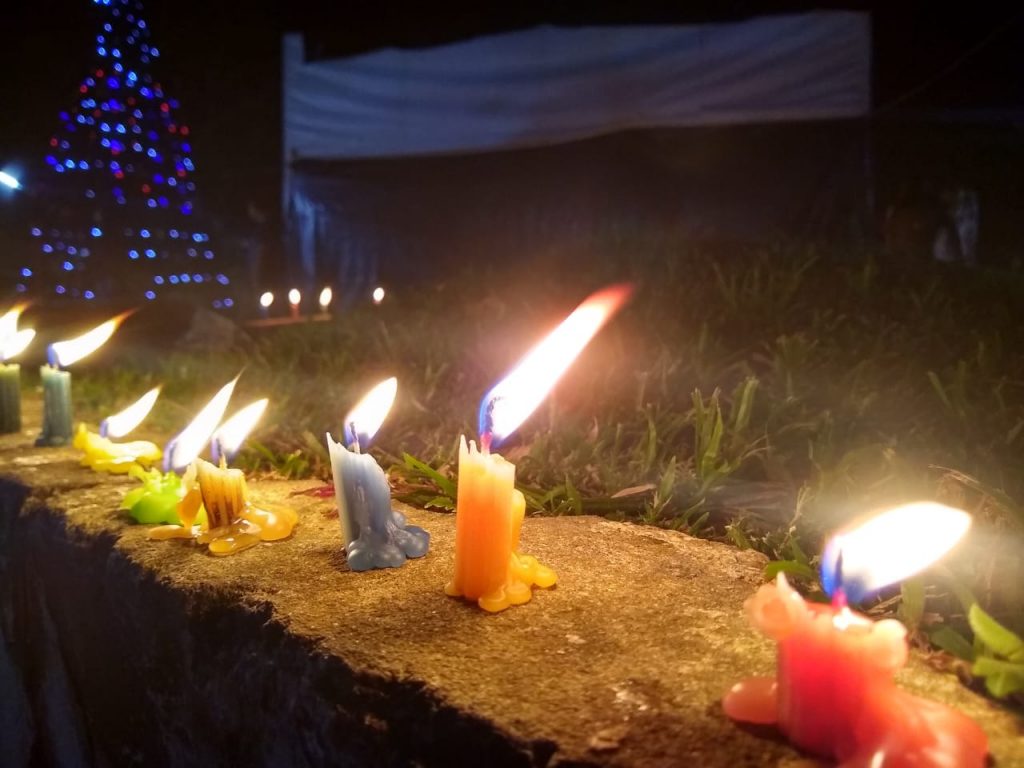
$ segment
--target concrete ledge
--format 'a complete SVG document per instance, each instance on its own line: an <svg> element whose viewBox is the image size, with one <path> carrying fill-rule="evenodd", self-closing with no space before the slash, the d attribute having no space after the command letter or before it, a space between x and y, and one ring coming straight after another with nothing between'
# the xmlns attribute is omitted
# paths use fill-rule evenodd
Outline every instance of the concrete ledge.
<svg viewBox="0 0 1024 768"><path fill-rule="evenodd" d="M738 728L723 717L718 698L738 677L773 669L772 648L745 625L740 606L760 581L761 556L678 534L584 517L527 520L523 548L559 570L560 585L523 606L492 616L442 594L452 561L454 517L408 508L409 518L433 534L431 553L399 570L351 573L345 563L333 502L293 495L301 522L293 539L218 560L182 542L151 542L116 509L129 481L83 471L73 450L30 448L28 436L0 438L0 751L17 767L33 761L62 765L655 766L796 766L800 756L772 735ZM917 660L904 675L906 687L963 709L987 729L999 767L1024 766L1020 720ZM251 483L254 495L280 501L314 483Z"/></svg>

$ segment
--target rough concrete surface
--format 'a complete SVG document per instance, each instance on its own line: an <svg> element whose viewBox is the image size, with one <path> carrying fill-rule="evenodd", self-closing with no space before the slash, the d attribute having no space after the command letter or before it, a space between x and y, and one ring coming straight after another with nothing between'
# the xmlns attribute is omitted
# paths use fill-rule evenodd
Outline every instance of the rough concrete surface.
<svg viewBox="0 0 1024 768"><path fill-rule="evenodd" d="M527 604L493 616L443 594L453 561L454 517L403 507L403 512L433 534L430 553L400 569L352 573L345 564L334 501L293 494L317 483L252 482L252 496L292 503L301 518L294 537L220 560L185 542L152 542L117 509L130 480L100 476L79 467L73 449L34 449L27 433L0 439L0 751L16 766L36 762L72 765L609 766L792 766L809 764L769 730L739 728L723 716L718 700L734 680L773 669L773 647L746 625L740 606L760 582L761 556L676 533L583 517L529 519L523 528L523 549L558 570L560 583ZM985 727L999 768L1024 767L1024 741L1017 717L917 660L902 678L908 688L961 708Z"/></svg>

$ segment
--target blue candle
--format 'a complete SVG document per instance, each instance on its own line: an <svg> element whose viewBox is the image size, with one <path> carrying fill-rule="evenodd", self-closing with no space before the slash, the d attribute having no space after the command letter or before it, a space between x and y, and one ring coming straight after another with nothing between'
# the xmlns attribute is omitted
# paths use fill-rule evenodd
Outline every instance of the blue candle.
<svg viewBox="0 0 1024 768"><path fill-rule="evenodd" d="M36 441L36 446L58 446L68 444L72 439L71 376L69 372L60 370L60 366L69 366L92 352L108 340L120 324L130 313L122 313L76 338L51 344L48 348L49 365L41 367L41 376L44 398L43 430Z"/></svg>
<svg viewBox="0 0 1024 768"><path fill-rule="evenodd" d="M21 428L20 366L16 364L7 364L8 360L18 355L25 349L35 336L35 331L30 329L17 330L17 320L22 308L17 307L0 318L0 434L19 432Z"/></svg>
<svg viewBox="0 0 1024 768"><path fill-rule="evenodd" d="M36 446L59 446L68 444L72 438L71 381L70 372L60 370L52 365L45 365L40 368L44 399L44 407L42 431L36 441Z"/></svg>
<svg viewBox="0 0 1024 768"><path fill-rule="evenodd" d="M425 555L429 547L429 533L419 527L408 524L404 515L391 507L390 491L385 474L372 456L348 450L341 444L334 441L329 433L327 437L343 539L346 543L347 560L352 571L361 571L378 568L399 567L408 559Z"/></svg>
<svg viewBox="0 0 1024 768"><path fill-rule="evenodd" d="M398 382L392 377L374 388L346 418L345 438L354 450L350 450L327 435L340 522L349 566L355 571L402 566L407 559L424 556L429 548L429 533L419 527L408 524L404 515L392 508L389 487L384 472L371 456L360 453L360 444L365 445L379 427L393 400Z"/></svg>
<svg viewBox="0 0 1024 768"><path fill-rule="evenodd" d="M17 432L21 431L20 369L18 364L6 364L0 363L0 433L4 434Z"/></svg>

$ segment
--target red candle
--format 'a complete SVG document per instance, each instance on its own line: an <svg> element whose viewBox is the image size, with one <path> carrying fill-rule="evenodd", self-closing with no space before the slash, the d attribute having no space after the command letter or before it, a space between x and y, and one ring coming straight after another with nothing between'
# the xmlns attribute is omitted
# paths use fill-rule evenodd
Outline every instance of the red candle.
<svg viewBox="0 0 1024 768"><path fill-rule="evenodd" d="M722 701L726 715L738 721L777 725L794 745L816 755L837 760L845 768L982 768L985 764L988 740L979 726L955 709L910 695L895 685L894 675L906 662L908 650L903 624L891 619L876 622L846 607L842 586L835 588L833 605L809 604L779 575L775 584L763 585L744 607L752 624L778 643L777 677L748 678L734 686ZM912 517L927 511L929 526L942 517L960 526L959 533L948 534L940 545L944 553L966 529L963 519L934 509L940 505L927 505L926 509L911 510ZM861 565L860 543L854 537L850 544L856 565L852 572L857 589L878 589ZM842 583L846 551L832 559L827 549L824 562L837 570L824 578L825 585ZM906 507L890 512L906 515Z"/></svg>

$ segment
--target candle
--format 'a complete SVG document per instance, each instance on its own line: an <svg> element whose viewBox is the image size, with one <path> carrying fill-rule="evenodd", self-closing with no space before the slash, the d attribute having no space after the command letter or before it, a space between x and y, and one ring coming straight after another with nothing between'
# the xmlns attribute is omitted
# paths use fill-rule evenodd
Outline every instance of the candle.
<svg viewBox="0 0 1024 768"><path fill-rule="evenodd" d="M21 427L20 368L19 364L8 364L7 361L21 353L35 337L35 330L23 329L0 337L0 434L19 432Z"/></svg>
<svg viewBox="0 0 1024 768"><path fill-rule="evenodd" d="M159 540L182 538L193 539L207 546L210 553L219 556L234 554L250 548L263 541L278 541L290 536L297 522L297 513L285 506L262 504L258 507L250 502L244 474L241 470L226 468L223 458L219 467L201 459L196 459L182 478L183 493L176 509L181 524L153 527L149 532L150 539ZM205 523L199 516L204 510L206 518Z"/></svg>
<svg viewBox="0 0 1024 768"><path fill-rule="evenodd" d="M390 378L377 385L361 400L345 418L344 438L351 450L334 441L329 432L326 437L331 459L333 478L348 566L354 571L402 566L407 559L424 556L429 548L429 533L419 527L408 524L404 515L392 508L389 485L382 469L370 455L361 453L378 430L391 407L397 391L397 379Z"/></svg>
<svg viewBox="0 0 1024 768"><path fill-rule="evenodd" d="M299 319L300 313L301 292L295 287L288 292L288 298L290 309L291 317L296 320Z"/></svg>
<svg viewBox="0 0 1024 768"><path fill-rule="evenodd" d="M983 731L965 715L938 703L914 697L896 686L893 675L906 663L908 649L903 625L891 618L876 622L849 609L846 599L859 600L885 586L911 576L949 551L966 532L971 520L963 511L932 503L918 503L900 506L832 538L822 559L823 584L833 599L832 605L806 603L780 573L774 584L765 585L744 605L751 623L778 643L777 677L750 678L734 686L722 701L725 714L738 721L777 725L794 745L816 755L837 760L844 765L911 765L921 768L980 768L986 764L987 740Z"/></svg>
<svg viewBox="0 0 1024 768"><path fill-rule="evenodd" d="M40 370L44 397L44 410L42 431L36 441L36 446L57 446L66 444L72 439L71 372L61 370L93 352L109 339L120 324L131 313L125 313L103 323L77 338L51 344L48 350L49 364L42 366Z"/></svg>
<svg viewBox="0 0 1024 768"><path fill-rule="evenodd" d="M552 586L558 581L555 572L532 557L517 553L521 525L525 514L525 498L514 486L515 466L499 455L490 452L530 415L594 335L625 301L631 291L627 286L613 286L589 297L519 363L516 368L484 397L480 410L480 448L462 437L460 444L454 574L446 589L447 595L468 599L487 612L496 612L531 600L533 586L544 588Z"/></svg>
<svg viewBox="0 0 1024 768"><path fill-rule="evenodd" d="M244 474L241 470L228 468L226 464L227 456L235 454L266 408L267 400L260 400L245 407L219 427L207 433L214 451L219 455L220 467L195 457L182 479L176 511L180 523L155 527L148 534L151 539L193 539L207 546L210 553L219 556L234 554L250 548L262 541L277 541L290 536L297 522L297 516L293 509L276 505L250 503ZM217 404L218 394L201 415L204 419L213 413L209 406Z"/></svg>
<svg viewBox="0 0 1024 768"><path fill-rule="evenodd" d="M329 314L329 307L333 299L333 289L329 286L325 286L319 294L318 301L322 314Z"/></svg>
<svg viewBox="0 0 1024 768"><path fill-rule="evenodd" d="M98 471L126 474L135 462L147 468L161 459L162 451L150 441L115 442L109 438L126 436L141 423L152 408L161 389L156 386L124 410L103 420L98 434L90 432L84 425L80 423L72 445L83 452L82 464Z"/></svg>
<svg viewBox="0 0 1024 768"><path fill-rule="evenodd" d="M274 299L274 294L269 291L265 291L259 298L260 311L262 318L267 318L269 315L269 311Z"/></svg>
<svg viewBox="0 0 1024 768"><path fill-rule="evenodd" d="M159 523L182 526L177 507L186 493L180 475L199 455L215 431L226 409L238 377L221 388L181 433L167 443L163 451L163 473L155 469L147 472L140 466L129 466L128 474L141 482L142 486L131 491L126 495L121 505L136 522L146 524ZM191 536L191 525L198 520L189 523L188 535Z"/></svg>

